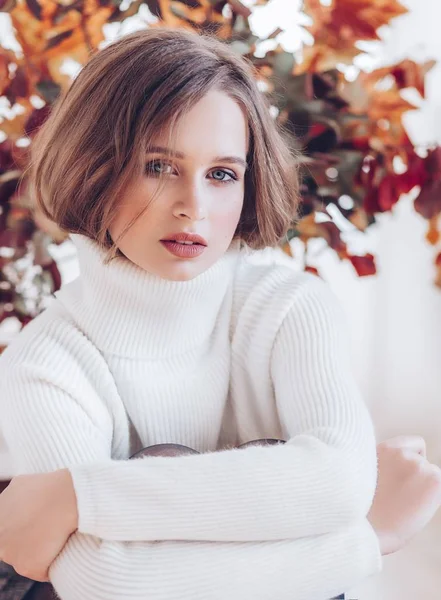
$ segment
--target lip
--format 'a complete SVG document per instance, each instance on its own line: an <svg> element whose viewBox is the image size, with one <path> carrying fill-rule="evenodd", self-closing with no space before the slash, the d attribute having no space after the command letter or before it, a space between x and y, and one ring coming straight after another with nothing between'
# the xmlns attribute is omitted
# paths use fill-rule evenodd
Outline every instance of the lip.
<svg viewBox="0 0 441 600"><path fill-rule="evenodd" d="M161 243L165 249L166 249L174 256L178 258L185 259L194 259L200 256L205 252L206 246L198 243L192 244L184 244L174 241L161 240Z"/></svg>
<svg viewBox="0 0 441 600"><path fill-rule="evenodd" d="M164 242L174 242L172 241L181 242L192 242L196 244L199 244L206 247L208 244L206 240L198 234L186 232L181 232L177 233L171 234L164 238L159 241Z"/></svg>

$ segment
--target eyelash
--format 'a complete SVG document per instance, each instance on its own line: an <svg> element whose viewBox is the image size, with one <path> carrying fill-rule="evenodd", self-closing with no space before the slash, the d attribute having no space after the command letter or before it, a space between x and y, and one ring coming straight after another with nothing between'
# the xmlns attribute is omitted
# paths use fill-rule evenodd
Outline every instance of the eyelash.
<svg viewBox="0 0 441 600"><path fill-rule="evenodd" d="M227 180L223 180L213 179L218 183L224 185L234 183L238 181L238 177L232 172L227 171L223 169L214 169L214 171L219 171L227 175L232 178ZM156 160L151 161L146 164L146 174L152 176L159 176L159 173L155 172L152 167L157 164L159 164L171 166L170 163L166 163L160 160L156 159Z"/></svg>

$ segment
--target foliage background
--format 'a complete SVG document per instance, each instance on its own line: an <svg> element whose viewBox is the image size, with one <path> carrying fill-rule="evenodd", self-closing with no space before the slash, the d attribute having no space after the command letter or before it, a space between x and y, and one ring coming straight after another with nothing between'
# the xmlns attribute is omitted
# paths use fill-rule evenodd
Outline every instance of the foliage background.
<svg viewBox="0 0 441 600"><path fill-rule="evenodd" d="M438 147L415 148L403 125L403 116L414 107L401 92L411 87L425 97L425 74L433 67L433 60L418 64L410 59L370 72L351 71L354 62L362 52L362 43L380 39L379 30L407 11L398 0L304 0L305 29L313 42L294 55L279 43L282 32L279 28L263 39L252 32L249 21L252 11L267 4L267 0L250 1L248 6L237 0L135 0L131 3L119 0L0 0L0 10L8 12L21 50L17 52L0 47L0 91L8 109L0 123L0 269L0 321L13 316L24 325L43 309L51 293L62 283L58 269L48 250L50 242L62 243L66 236L36 212L27 189L26 171L32 138L49 113L52 102L71 84L72 76L65 70L66 60L82 66L105 42L104 27L111 23L121 23L147 7L150 17L147 27L163 25L201 30L218 36L253 63L262 93L268 97L274 117L283 124L292 145L302 152L302 195L301 218L293 227L283 248L288 253L292 252L291 238L297 238L306 247L312 238L323 238L341 260L350 261L359 276L375 274L374 255L353 256L349 251L340 227L342 219L362 232L373 226L379 213L390 211L403 194L418 186L414 207L427 221L427 240L436 247L440 243L439 216L441 209L441 151ZM441 256L435 252L435 282L441 286ZM303 268L316 272L306 259Z"/></svg>

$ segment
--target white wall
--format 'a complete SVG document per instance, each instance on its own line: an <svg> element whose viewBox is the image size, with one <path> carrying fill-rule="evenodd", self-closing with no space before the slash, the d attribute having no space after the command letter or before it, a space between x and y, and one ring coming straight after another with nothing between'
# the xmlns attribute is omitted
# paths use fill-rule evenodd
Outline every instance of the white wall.
<svg viewBox="0 0 441 600"><path fill-rule="evenodd" d="M432 265L435 252L424 240L426 224L412 209L412 199L408 197L401 200L392 214L382 215L378 229L371 233L372 248L378 257L379 273L375 278L356 282L346 270L336 266L327 258L325 274L345 305L352 328L354 365L374 418L379 439L402 433L416 433L426 437L429 458L441 466L441 290L433 286L434 271ZM397 19L388 36L380 57L386 63L410 56L418 59L437 58L440 62L429 75L427 81L427 100L420 111L406 116L412 138L420 144L441 143L441 38L438 33L441 20L441 3L437 0L407 0L406 4L412 8L412 13ZM441 593L441 510L433 522L402 551L385 559L385 566L382 574L357 587L349 596L361 600L439 600Z"/></svg>

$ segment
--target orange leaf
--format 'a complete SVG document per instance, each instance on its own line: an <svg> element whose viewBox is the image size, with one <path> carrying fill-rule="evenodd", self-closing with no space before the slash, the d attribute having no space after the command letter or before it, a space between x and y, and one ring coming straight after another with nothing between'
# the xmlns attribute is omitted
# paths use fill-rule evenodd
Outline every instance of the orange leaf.
<svg viewBox="0 0 441 600"><path fill-rule="evenodd" d="M346 255L346 245L341 238L341 233L337 226L332 221L321 222L317 223L315 220L315 214L313 213L305 217L298 222L296 227L302 240L306 241L311 238L324 238L330 247L336 251L340 258L344 258Z"/></svg>
<svg viewBox="0 0 441 600"><path fill-rule="evenodd" d="M389 118L389 120L396 118L400 118L406 111L418 109L418 107L412 104L400 96L399 92L392 90L389 91L374 92L370 98L370 102L368 112L373 121L380 119Z"/></svg>
<svg viewBox="0 0 441 600"><path fill-rule="evenodd" d="M368 224L368 220L367 213L362 209L364 208L360 208L354 211L349 215L348 219L358 230L363 231L367 230Z"/></svg>
<svg viewBox="0 0 441 600"><path fill-rule="evenodd" d="M436 217L432 217L429 221L429 225L428 230L426 234L426 240L432 245L436 245L440 240L439 219L437 215Z"/></svg>
<svg viewBox="0 0 441 600"><path fill-rule="evenodd" d="M87 30L89 34L89 39L91 43L93 49L97 48L101 42L105 39L103 31L103 27L107 22L114 10L114 7L110 6L106 6L96 10L87 20L86 25Z"/></svg>
<svg viewBox="0 0 441 600"><path fill-rule="evenodd" d="M314 267L309 265L306 265L304 269L305 272L308 272L319 277L320 277L320 274L317 268Z"/></svg>
<svg viewBox="0 0 441 600"><path fill-rule="evenodd" d="M9 57L0 49L0 95L3 95L5 89L9 86L10 82L8 64L9 66L10 61Z"/></svg>
<svg viewBox="0 0 441 600"><path fill-rule="evenodd" d="M0 121L0 130L4 132L8 137L11 141L15 141L24 136L25 126L29 116L30 111L26 111L17 115L11 119L4 119Z"/></svg>
<svg viewBox="0 0 441 600"><path fill-rule="evenodd" d="M403 89L412 87L416 88L424 99L425 93L425 89L424 84L427 73L437 62L432 60L419 64L409 59L406 59L397 64L375 70L368 74L364 75L364 81L366 85L373 87L388 76L393 76L397 89Z"/></svg>
<svg viewBox="0 0 441 600"><path fill-rule="evenodd" d="M291 246L289 242L287 242L281 246L284 253L286 253L289 257L293 258L293 255Z"/></svg>
<svg viewBox="0 0 441 600"><path fill-rule="evenodd" d="M441 288L441 253L440 253L436 256L435 263L436 271L436 275L434 281L435 285L440 288Z"/></svg>
<svg viewBox="0 0 441 600"><path fill-rule="evenodd" d="M304 11L312 18L313 24L306 29L314 36L315 44L305 54L304 62L299 69L299 73L308 70L318 71L333 68L340 62L350 63L355 56L362 52L356 46L356 42L362 40L375 40L380 39L377 32L380 27L388 24L391 19L408 11L398 0L335 0L328 5L324 5L320 0L304 0Z"/></svg>

